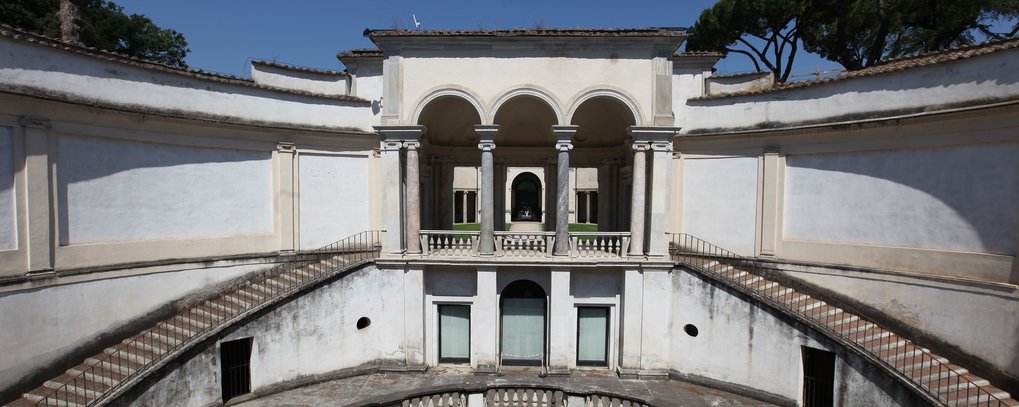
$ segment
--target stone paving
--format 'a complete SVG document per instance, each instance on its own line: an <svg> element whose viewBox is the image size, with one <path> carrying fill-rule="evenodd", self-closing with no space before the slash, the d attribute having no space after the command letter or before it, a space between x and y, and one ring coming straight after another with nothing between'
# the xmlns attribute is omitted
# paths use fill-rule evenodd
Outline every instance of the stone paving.
<svg viewBox="0 0 1019 407"><path fill-rule="evenodd" d="M307 407L330 406L358 406L360 402L389 394L436 386L478 383L506 384L511 383L548 384L568 387L574 389L594 388L644 398L652 397L677 406L710 406L714 407L737 406L772 406L766 403L743 396L685 382L673 380L652 381L648 380L622 380L610 371L585 371L575 372L569 377L539 378L536 369L522 369L505 372L503 376L496 377L476 376L465 370L439 367L430 369L427 373L378 373L325 382L289 390L236 404L237 407Z"/></svg>

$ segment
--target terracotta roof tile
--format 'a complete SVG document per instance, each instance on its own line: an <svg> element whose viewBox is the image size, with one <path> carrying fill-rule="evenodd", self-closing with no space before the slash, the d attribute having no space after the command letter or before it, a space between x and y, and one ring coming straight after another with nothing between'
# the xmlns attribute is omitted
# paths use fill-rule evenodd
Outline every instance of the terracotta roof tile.
<svg viewBox="0 0 1019 407"><path fill-rule="evenodd" d="M257 64L296 71L305 72L328 75L335 75L344 76L348 75L346 72L322 69L285 64L273 61L263 60L252 60L252 64Z"/></svg>
<svg viewBox="0 0 1019 407"><path fill-rule="evenodd" d="M721 58L725 56L721 52L713 51L685 51L683 52L678 52L673 54L673 57L714 57Z"/></svg>
<svg viewBox="0 0 1019 407"><path fill-rule="evenodd" d="M930 53L887 60L878 65L854 71L850 71L840 75L828 78L784 83L772 88L706 96L690 100L704 100L778 92L820 85L854 78L865 77L896 72L909 69L940 64L979 56L1019 47L1019 37L1012 37L1006 39L990 41L982 43L956 47Z"/></svg>
<svg viewBox="0 0 1019 407"><path fill-rule="evenodd" d="M383 56L383 52L380 49L366 48L364 49L355 49L341 52L337 54L337 58L343 58L370 57L379 57Z"/></svg>
<svg viewBox="0 0 1019 407"><path fill-rule="evenodd" d="M371 103L368 100L356 97L343 95L330 95L258 84L252 80L231 75L195 69L181 68L150 60L138 58L127 55L91 47L64 42L60 40L14 28L8 25L0 24L0 37L46 46L95 58L124 64L146 69L181 75L199 79L234 85L238 85L270 91L310 97L365 103Z"/></svg>

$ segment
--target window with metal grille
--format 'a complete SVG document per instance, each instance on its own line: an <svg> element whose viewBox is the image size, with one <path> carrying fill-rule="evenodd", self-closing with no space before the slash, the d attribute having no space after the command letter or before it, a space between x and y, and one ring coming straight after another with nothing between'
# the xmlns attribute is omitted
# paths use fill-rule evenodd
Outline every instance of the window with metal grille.
<svg viewBox="0 0 1019 407"><path fill-rule="evenodd" d="M835 353L807 347L802 348L804 376L803 391L803 407L833 407L835 363Z"/></svg>
<svg viewBox="0 0 1019 407"><path fill-rule="evenodd" d="M220 346L222 390L222 399L225 402L236 396L249 393L250 391L250 360L252 345L252 338L245 338L237 340L222 342Z"/></svg>

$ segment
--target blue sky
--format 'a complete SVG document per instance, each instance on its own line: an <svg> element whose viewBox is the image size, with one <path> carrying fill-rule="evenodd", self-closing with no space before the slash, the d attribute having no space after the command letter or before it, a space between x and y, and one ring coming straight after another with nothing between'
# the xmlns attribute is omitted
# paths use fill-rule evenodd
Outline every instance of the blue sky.
<svg viewBox="0 0 1019 407"><path fill-rule="evenodd" d="M547 27L620 28L661 26L690 27L701 11L713 4L714 0L675 0L669 1L619 0L557 1L512 0L496 1L484 0L418 1L396 0L377 1L351 0L342 1L308 0L275 1L267 0L175 0L113 0L125 8L126 12L146 15L162 27L175 29L186 36L191 52L187 60L190 67L247 77L249 59L274 59L283 63L327 69L342 69L334 55L339 51L373 46L362 34L365 28L389 28L395 24L408 28L412 27L412 14L416 14L424 29L527 28L540 24ZM810 55L798 55L795 73L810 73L820 65L821 70L839 68L838 64ZM734 54L716 66L721 73L750 71L754 68L747 58Z"/></svg>

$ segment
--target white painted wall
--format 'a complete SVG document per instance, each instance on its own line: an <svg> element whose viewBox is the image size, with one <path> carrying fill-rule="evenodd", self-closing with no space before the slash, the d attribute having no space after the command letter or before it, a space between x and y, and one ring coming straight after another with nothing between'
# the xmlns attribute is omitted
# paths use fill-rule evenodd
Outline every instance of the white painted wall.
<svg viewBox="0 0 1019 407"><path fill-rule="evenodd" d="M404 335L403 273L379 270L373 264L289 302L243 325L223 338L221 342L248 337L254 338L251 360L251 386L256 392L272 385L368 364L401 364L404 359L403 345ZM184 363L182 367L151 387L132 404L141 406L156 405L201 406L215 405L220 401L219 348L218 343ZM371 318L371 325L363 330L356 329L356 322L362 315Z"/></svg>
<svg viewBox="0 0 1019 407"><path fill-rule="evenodd" d="M257 83L287 89L293 89L322 94L335 95L346 95L346 76L339 73L326 73L310 72L251 62L251 79Z"/></svg>
<svg viewBox="0 0 1019 407"><path fill-rule="evenodd" d="M707 241L742 255L753 255L755 246L758 173L758 157L731 157L729 158L686 158L683 165L683 232Z"/></svg>
<svg viewBox="0 0 1019 407"><path fill-rule="evenodd" d="M18 350L0 352L0 388L6 389L27 375L49 364L99 335L122 326L190 293L268 266L260 264L189 269L152 274L96 280L49 287L41 290L31 289L0 293L0 340L5 350Z"/></svg>
<svg viewBox="0 0 1019 407"><path fill-rule="evenodd" d="M89 137L59 136L57 154L60 243L66 245L89 243L252 234L271 234L273 230L273 180L271 154L267 152L190 147Z"/></svg>
<svg viewBox="0 0 1019 407"><path fill-rule="evenodd" d="M14 165L15 155L13 149L13 130L9 127L0 127L0 250L16 249L18 245L17 238L17 228L14 181Z"/></svg>
<svg viewBox="0 0 1019 407"><path fill-rule="evenodd" d="M791 155L786 157L784 231L784 239L893 246L1013 255L1019 226L1016 209L1019 204L1019 190L1015 187L1019 179L1019 144L994 144L946 148L811 155Z"/></svg>
<svg viewBox="0 0 1019 407"><path fill-rule="evenodd" d="M825 121L848 117L882 116L878 112L893 112L905 109L918 109L927 107L1010 99L1019 95L1019 72L1015 62L1019 49L1010 49L982 56L890 73L844 80L802 88L768 93L687 102L688 119L683 132L718 131L755 127L764 123L777 123L794 124L804 122Z"/></svg>
<svg viewBox="0 0 1019 407"><path fill-rule="evenodd" d="M211 116L249 121L278 123L299 126L315 126L372 131L371 126L376 122L369 104L290 94L236 84L229 84L191 77L181 73L158 71L64 51L59 49L4 37L0 39L0 54L6 55L0 62L0 85L13 91L48 94L61 99L69 99L131 109L146 109L175 114Z"/></svg>
<svg viewBox="0 0 1019 407"><path fill-rule="evenodd" d="M298 169L299 187L298 191L300 248L304 250L315 249L349 236L369 229L369 212L368 157L301 153L299 157Z"/></svg>

